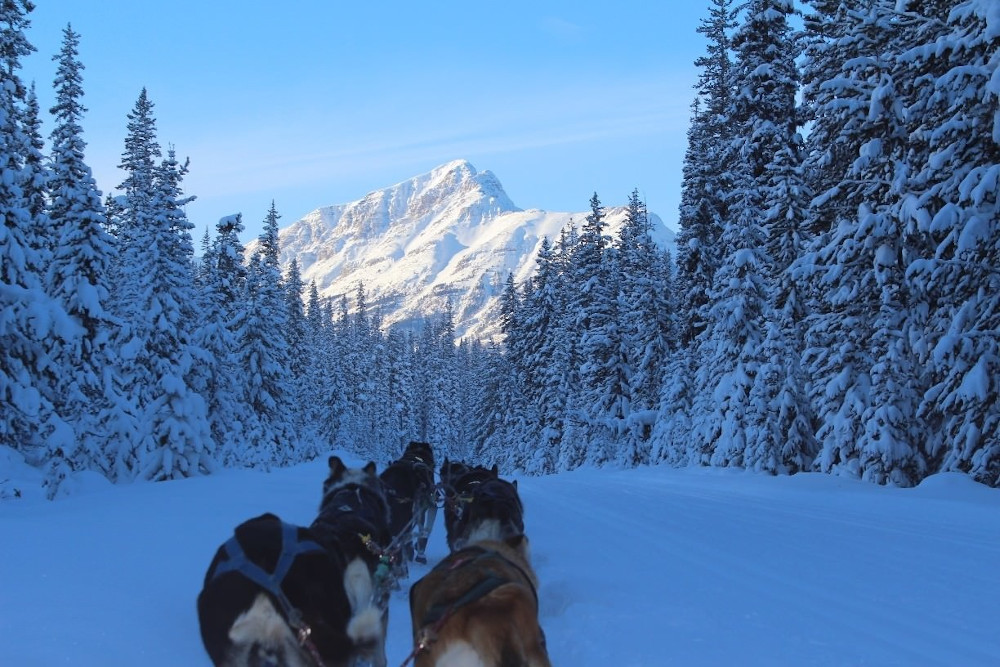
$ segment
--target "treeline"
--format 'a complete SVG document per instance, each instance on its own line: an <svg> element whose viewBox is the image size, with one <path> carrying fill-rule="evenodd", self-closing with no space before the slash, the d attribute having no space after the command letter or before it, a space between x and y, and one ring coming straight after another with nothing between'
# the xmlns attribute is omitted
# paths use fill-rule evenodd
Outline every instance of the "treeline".
<svg viewBox="0 0 1000 667"><path fill-rule="evenodd" d="M753 0L737 9L731 0L715 0L697 31L707 37L685 154L675 275L646 246L640 207L632 200L628 235L613 242L602 235L599 200L578 237L540 252L537 275L527 284L508 290L505 303L506 354L494 362L478 442L483 454L516 466L548 471L604 462L732 466L778 473L817 470L907 487L938 471L960 471L993 486L1000 484L1000 143L1000 27L992 0L831 2L810 0L798 31L789 23L796 11L791 0Z"/></svg>
<svg viewBox="0 0 1000 667"><path fill-rule="evenodd" d="M315 284L305 289L295 263L283 274L278 261L278 212L272 203L256 251L248 258L240 241L241 215L221 219L212 235L206 230L200 261L196 261L181 183L188 166L158 144L153 105L144 89L128 117L118 193L103 200L84 158L81 120L84 110L78 35L67 26L58 60L50 151L45 154L35 93L19 78L20 59L33 50L25 35L32 3L20 0L0 6L0 159L0 205L4 218L0 291L0 443L43 472L49 497L57 495L61 482L76 471L95 471L114 481L137 479L162 480L207 473L221 466L272 466L306 460L337 445L386 461L409 439L430 440L461 453L469 438L462 428L463 388L472 383L458 369L473 369L471 346L456 346L450 312L427 322L420 333L382 332L377 313L368 313L362 284L349 314L346 298L336 304L320 298ZM18 493L5 485L0 494Z"/></svg>
<svg viewBox="0 0 1000 667"><path fill-rule="evenodd" d="M790 0L753 0L737 12L731 0L714 0L699 30L706 38L685 155L676 257L655 248L637 191L629 198L625 223L613 239L605 231L604 207L595 193L586 220L541 245L534 276L519 286L509 277L500 304L504 343L485 347L455 340L450 307L416 331L384 328L360 284L352 302L322 300L315 285L303 286L296 264L279 267L276 207L266 213L264 230L250 258L239 241L243 219L228 216L206 235L197 262L181 184L188 165L158 144L152 103L144 90L128 117L118 193L103 200L84 159L82 85L77 35L67 27L58 61L53 128L46 153L34 91L19 78L20 59L33 50L25 35L31 3L19 0L0 6L0 197L4 223L0 248L0 442L43 471L50 496L73 471L94 470L113 480L169 479L236 465L270 466L305 460L334 445L386 461L408 440L431 441L440 451L538 474L588 465L718 465L781 473L815 470L908 486L937 471L960 471L993 486L1000 485L1000 110L996 13L992 1L847 3L813 0L794 31Z"/></svg>

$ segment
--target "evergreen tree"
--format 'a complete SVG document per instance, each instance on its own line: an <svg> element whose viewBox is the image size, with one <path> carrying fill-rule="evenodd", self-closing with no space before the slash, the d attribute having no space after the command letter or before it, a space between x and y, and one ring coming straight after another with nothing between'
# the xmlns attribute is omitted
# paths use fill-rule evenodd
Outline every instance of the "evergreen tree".
<svg viewBox="0 0 1000 667"><path fill-rule="evenodd" d="M874 248L869 237L871 229L859 230L858 215L870 194L864 188L876 182L873 175L880 165L887 164L884 154L864 148L878 137L868 119L873 93L882 75L878 57L890 41L884 18L884 2L877 0L869 8L849 11L825 2L807 25L814 43L803 78L814 97L806 99L820 135L809 134L807 170L818 196L812 200L808 225L814 232L803 258L793 267L795 277L808 283L812 303L805 337L804 370L812 382L809 393L817 421L818 457L814 465L821 471L861 475L859 444L864 436L862 417L870 408L872 355L868 345L874 335L872 313L878 312L879 289L874 280ZM844 24L834 29L824 17L842 18ZM840 147L832 154L827 147L836 144ZM846 52L854 56L839 60Z"/></svg>
<svg viewBox="0 0 1000 667"><path fill-rule="evenodd" d="M69 345L56 345L53 350L58 370L53 395L58 410L75 429L73 445L58 448L52 452L52 462L48 471L50 494L55 493L59 483L71 470L90 469L108 471L102 452L107 448L120 449L122 442L107 445L107 436L121 431L130 432L134 427L130 418L132 407L126 404L118 389L121 383L114 352L109 344L117 324L109 312L110 289L109 284L115 253L113 238L105 231L106 220L99 190L84 157L85 146L80 121L86 109L82 104L82 65L78 59L79 36L67 25L61 52L53 58L59 63L55 79L56 103L51 109L56 125L51 136L52 148L47 215L55 241L46 279L52 293L62 304L71 318L81 326L84 335Z"/></svg>
<svg viewBox="0 0 1000 667"><path fill-rule="evenodd" d="M795 82L794 53L788 50L790 32L786 17L792 10L789 0L754 0L747 8L747 17L734 35L733 44L737 59L734 77L736 85L729 116L738 137L732 144L734 189L728 194L729 210L734 213L720 239L724 260L716 275L708 329L701 346L702 369L700 385L714 396L704 421L699 424L703 459L711 449L711 462L716 465L756 465L746 454L757 451L749 438L756 420L764 419L768 411L767 405L753 405L751 394L760 368L764 321L770 317L769 304L773 280L773 261L766 251L768 216L781 208L777 201L769 212L767 192L787 187L787 175L776 170L775 156L792 150L797 122L794 105ZM770 403L774 397L766 394L754 398Z"/></svg>
<svg viewBox="0 0 1000 667"><path fill-rule="evenodd" d="M25 124L26 90L18 75L20 60L34 50L25 35L33 5L28 0L11 0L0 5L0 115L0 214L4 221L0 232L0 443L24 454L29 463L38 465L47 453L62 445L71 446L72 432L46 399L55 372L50 340L57 337L63 344L72 344L82 333L58 302L46 292L41 271L45 259L40 250L37 221L30 212L37 207L36 193L38 173L30 163L38 151L32 140L37 131L31 123Z"/></svg>
<svg viewBox="0 0 1000 667"><path fill-rule="evenodd" d="M577 319L580 334L579 349L583 363L580 368L580 393L577 399L580 417L587 427L584 443L586 461L598 465L615 459L617 441L626 428L626 418L630 411L630 392L628 380L631 372L622 348L621 330L618 325L617 291L613 284L613 261L608 250L608 238L605 234L605 212L596 192L590 200L591 212L587 217L573 255L573 279L576 288L569 306Z"/></svg>
<svg viewBox="0 0 1000 667"><path fill-rule="evenodd" d="M144 479L164 480L210 472L216 467L205 401L191 386L194 363L205 358L205 351L194 343L193 334L196 322L191 224L184 213L183 206L193 198L183 196L180 185L188 167L177 162L174 152L171 148L154 172L150 210L152 214L149 228L135 231L148 242L142 264L149 272L140 294L144 297L141 312L146 313L146 326L136 330L144 336L136 342L141 346L134 363L148 384L141 391L142 427L139 445L137 474Z"/></svg>
<svg viewBox="0 0 1000 667"><path fill-rule="evenodd" d="M426 441L432 442L446 450L457 450L462 416L460 410L460 391L456 361L453 314L450 299L437 322L428 322L426 326L430 335L425 337L422 355L425 359L422 365L426 370L426 400L428 404L425 430L422 435Z"/></svg>
<svg viewBox="0 0 1000 667"><path fill-rule="evenodd" d="M665 321L668 315L664 292L661 284L665 271L661 264L663 259L653 243L645 204L640 200L638 190L634 190L629 197L625 221L617 238L619 320L622 330L622 348L628 359L630 407L624 460L631 465L649 463L649 440L653 419L658 403L658 392L663 380L662 373L666 360Z"/></svg>
<svg viewBox="0 0 1000 667"><path fill-rule="evenodd" d="M519 448L520 443L531 439L531 428L535 420L533 411L524 394L524 354L525 343L521 297L512 276L509 272L501 295L499 320L504 338L502 352L498 352L491 367L491 380L479 420L482 425L477 454L490 464L496 463L507 470L522 466L524 450Z"/></svg>
<svg viewBox="0 0 1000 667"><path fill-rule="evenodd" d="M289 418L297 432L301 433L304 427L303 416L306 388L305 379L308 356L306 349L306 330L305 307L303 301L303 284L297 260L293 257L289 264L283 284L287 314L286 335L289 347L290 379L289 391L292 396L290 406L294 412Z"/></svg>
<svg viewBox="0 0 1000 667"><path fill-rule="evenodd" d="M123 193L108 206L109 226L115 231L120 260L115 269L114 282L117 286L113 293L116 314L123 320L124 327L120 334L121 345L133 335L130 331L143 329L146 313L141 309L145 302L144 292L151 277L136 268L142 266L150 246L147 235L153 224L154 177L157 161L163 156L156 138L156 123L153 114L153 104L143 88L134 108L128 115L125 149L119 167L127 174L117 189Z"/></svg>
<svg viewBox="0 0 1000 667"><path fill-rule="evenodd" d="M246 271L244 264L244 249L238 237L244 229L241 214L222 217L216 225L216 238L206 247L202 260L199 325L194 335L195 346L205 351L204 358L196 365L193 385L206 401L212 440L218 448L218 459L227 466L239 462L238 449L246 444L246 430L250 421L243 395L242 383L236 359L238 341L235 326L243 305Z"/></svg>
<svg viewBox="0 0 1000 667"><path fill-rule="evenodd" d="M388 378L388 400L389 442L394 443L398 446L404 446L407 442L417 439L416 407L419 401L416 389L416 372L415 352L411 335L394 326L387 332L386 343L389 361Z"/></svg>
<svg viewBox="0 0 1000 667"><path fill-rule="evenodd" d="M547 238L543 238L536 259L537 266L532 281L532 288L526 297L523 310L524 328L527 336L524 365L529 377L526 383L526 396L528 403L538 409L538 442L527 442L532 449L530 460L525 463L530 470L540 472L555 472L556 461L563 433L568 389L566 384L569 342L567 338L564 296L567 290L563 276L558 273L552 248Z"/></svg>
<svg viewBox="0 0 1000 667"><path fill-rule="evenodd" d="M997 31L991 24L993 3L980 0L968 0L957 3L916 2L912 10L920 13L913 46L900 54L899 63L910 67L916 81L910 102L912 113L911 141L925 147L926 159L914 161L908 196L900 203L909 220L931 240L931 250L908 264L906 280L928 305L925 364L934 371L919 407L922 420L938 433L925 438L931 468L967 472L983 483L1000 487L1000 335L1000 216L996 186L1000 169L1000 120L996 117L1000 94L994 84L1000 65L996 47Z"/></svg>
<svg viewBox="0 0 1000 667"><path fill-rule="evenodd" d="M808 191L802 171L802 140L798 132L801 117L795 100L800 82L795 60L798 54L788 17L794 11L790 2L779 0L750 4L747 20L735 40L739 56L738 81L745 82L741 89L755 91L753 95L737 94L733 117L744 120L740 150L744 175L749 177L749 195L739 209L746 215L748 203L759 208L757 215L766 236L764 258L770 264L763 269L769 295L763 317L768 323L761 358L762 365L750 394L747 446L743 456L743 465L772 472L794 472L808 467L815 453L811 415L800 360L803 344L801 325L807 315L797 284L788 269L802 255L807 214Z"/></svg>
<svg viewBox="0 0 1000 667"><path fill-rule="evenodd" d="M721 258L717 244L728 215L725 194L733 186L726 159L733 134L728 117L734 87L729 33L736 25L736 11L731 0L712 0L708 18L702 20L697 32L707 36L707 53L695 60L695 65L701 68L688 136L688 145L685 153L676 245L678 249L677 264L682 308L680 339L684 345L691 345L704 330L707 316L706 311L714 275Z"/></svg>
<svg viewBox="0 0 1000 667"><path fill-rule="evenodd" d="M332 326L324 310L315 281L311 281L307 293L303 350L304 356L304 375L301 380L300 411L302 422L302 438L304 442L310 443L308 456L319 455L332 447L333 433L326 430L330 419L323 397L328 390L328 385L333 384L337 378L330 377L329 370L326 366Z"/></svg>
<svg viewBox="0 0 1000 667"><path fill-rule="evenodd" d="M30 241L35 248L39 259L39 272L44 274L52 259L58 240L51 227L51 223L47 215L46 199L48 194L50 173L45 163L44 152L44 141L41 134L41 122L39 106L34 81L27 90L24 104L18 108L22 116L21 124L26 134L27 141L24 157L24 167L26 172L24 200L31 222ZM48 291L50 286L45 282L45 286Z"/></svg>
<svg viewBox="0 0 1000 667"><path fill-rule="evenodd" d="M249 441L254 448L246 452L245 463L267 467L296 459L294 435L287 421L289 413L289 345L287 339L287 309L278 260L278 213L272 201L259 239L259 246L248 265L244 300L245 310L237 314L235 329L238 342L238 363L244 382L245 400L251 410L254 419Z"/></svg>

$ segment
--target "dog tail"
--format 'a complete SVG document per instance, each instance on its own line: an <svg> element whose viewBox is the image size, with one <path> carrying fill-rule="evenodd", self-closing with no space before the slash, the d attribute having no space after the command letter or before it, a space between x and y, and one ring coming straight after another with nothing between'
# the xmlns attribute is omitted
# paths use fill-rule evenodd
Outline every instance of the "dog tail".
<svg viewBox="0 0 1000 667"><path fill-rule="evenodd" d="M374 602L374 586L368 567L362 559L356 558L348 565L344 575L344 586L351 606L352 616L348 624L347 633L356 646L368 646L377 645L384 636L382 614Z"/></svg>
<svg viewBox="0 0 1000 667"><path fill-rule="evenodd" d="M277 665L283 664L293 656L300 655L297 642L293 633L284 619L264 593L258 593L251 607L242 613L233 623L228 633L232 646L228 655L227 664L244 664Z"/></svg>
<svg viewBox="0 0 1000 667"><path fill-rule="evenodd" d="M361 609L368 606L372 599L374 590L371 574L362 558L354 558L344 571L344 585L350 604L352 613L356 613Z"/></svg>

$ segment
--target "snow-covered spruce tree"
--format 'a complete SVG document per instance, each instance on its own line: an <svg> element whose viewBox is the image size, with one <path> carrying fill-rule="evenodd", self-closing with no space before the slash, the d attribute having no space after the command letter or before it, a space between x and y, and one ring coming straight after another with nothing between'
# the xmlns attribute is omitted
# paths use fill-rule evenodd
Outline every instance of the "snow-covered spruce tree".
<svg viewBox="0 0 1000 667"><path fill-rule="evenodd" d="M357 403L359 363L355 358L354 331L349 311L347 296L343 294L336 305L330 302L330 319L332 327L328 352L328 371L331 376L326 395L331 418L336 421L336 429L333 433L332 441L338 445L353 451L358 445L359 438L366 438L367 434L357 432L356 407Z"/></svg>
<svg viewBox="0 0 1000 667"><path fill-rule="evenodd" d="M682 466L701 463L701 446L695 446L692 436L692 423L694 412L695 385L696 375L694 364L697 348L690 346L680 346L670 352L664 371L664 381L659 394L659 406L651 437L650 459L652 463L665 463L675 466Z"/></svg>
<svg viewBox="0 0 1000 667"><path fill-rule="evenodd" d="M42 121L34 81L27 90L23 105L18 108L22 116L21 123L27 138L26 150L24 154L24 165L26 176L24 194L24 200L29 216L32 221L30 239L36 250L39 260L40 271L44 274L52 259L53 252L58 241L52 229L47 214L46 202L48 193L50 173L45 163L44 150L44 142L41 132Z"/></svg>
<svg viewBox="0 0 1000 667"><path fill-rule="evenodd" d="M706 53L695 60L695 65L701 69L697 85L684 161L678 222L677 255L679 302L684 311L681 317L680 341L687 346L691 345L705 328L706 310L714 274L720 261L718 242L727 213L726 195L732 184L724 158L733 137L731 125L728 118L733 90L730 32L736 25L736 11L731 0L712 0L708 17L702 20L697 30L707 38Z"/></svg>
<svg viewBox="0 0 1000 667"><path fill-rule="evenodd" d="M350 314L346 295L341 301L337 331L337 341L345 389L346 411L342 417L337 442L362 457L378 458L380 436L376 422L376 386L379 381L376 376L375 344L372 338L366 297L363 282L356 285L354 315Z"/></svg>
<svg viewBox="0 0 1000 667"><path fill-rule="evenodd" d="M142 264L148 256L148 235L153 223L154 174L157 162L163 156L156 138L156 129L152 103L143 88L132 112L128 114L125 148L119 166L126 174L118 189L121 193L116 199L108 198L107 209L109 228L114 233L119 253L113 272L112 304L114 313L123 323L117 334L115 344L124 353L123 360L127 362L135 355L134 345L127 345L131 341L144 339L143 331L152 325L143 309L145 295L151 275L136 267L151 268ZM127 388L135 403L141 405L140 394L143 387L149 386L145 379L131 373L127 375ZM128 477L128 471L123 471L123 479Z"/></svg>
<svg viewBox="0 0 1000 667"><path fill-rule="evenodd" d="M869 185L881 183L878 166L886 163L886 155L876 148L879 135L868 119L872 98L884 68L878 57L890 42L883 0L878 0L865 9L832 9L827 3L805 25L813 42L803 75L808 93L807 108L821 134L810 133L807 143L807 175L818 195L811 201L809 226L814 232L803 257L793 267L793 275L808 284L812 313L808 316L803 367L811 382L808 394L816 416L819 453L813 466L821 471L853 475L861 475L860 443L864 435L863 416L871 404L871 369L874 363L869 345L874 336L874 314L879 311L879 290L873 269L875 248L869 235L871 228L861 231L858 218L871 193L865 191ZM842 28L830 29L826 16L841 19ZM831 153L829 147L835 144L841 148ZM852 55L838 62L843 53Z"/></svg>
<svg viewBox="0 0 1000 667"><path fill-rule="evenodd" d="M317 400L321 417L319 433L323 441L330 446L343 445L339 435L347 420L349 412L345 347L346 343L345 331L348 326L346 310L346 298L343 298L343 317L337 317L333 301L329 299L324 300L321 305L323 328L318 356L317 382L313 386L318 389Z"/></svg>
<svg viewBox="0 0 1000 667"><path fill-rule="evenodd" d="M906 277L915 290L927 295L929 310L927 329L928 364L933 370L933 380L920 405L920 416L939 433L926 451L932 469L963 471L992 486L1000 485L1000 251L1000 208L997 195L1000 178L1000 91L995 84L1000 70L1000 53L995 46L1000 33L994 4L986 0L968 0L957 3L911 3L908 8L919 15L915 41L896 58L917 73L910 109L917 121L911 129L911 140L926 146L927 159L916 162L904 208L933 242L933 251L909 264Z"/></svg>
<svg viewBox="0 0 1000 667"><path fill-rule="evenodd" d="M74 446L58 448L51 452L47 483L50 496L58 490L58 484L70 471L88 469L109 472L104 450L121 450L122 441L107 443L134 430L134 416L118 390L121 380L114 351L109 343L117 324L109 311L111 270L116 252L113 238L105 231L106 220L100 192L84 157L85 146L80 121L86 110L82 103L82 65L78 59L79 36L67 25L60 53L53 58L59 63L55 79L56 103L50 110L56 123L51 135L52 150L48 183L49 194L47 215L54 243L46 277L50 291L62 304L72 319L82 327L82 337L67 344L54 340L53 352L57 367L52 397L57 409L74 428Z"/></svg>
<svg viewBox="0 0 1000 667"><path fill-rule="evenodd" d="M871 364L860 370L869 374L868 402L860 416L857 442L859 472L866 480L910 486L922 477L926 468L915 442L920 437L916 416L916 394L921 383L914 364L911 341L906 335L915 297L903 279L903 269L919 251L917 237L910 232L899 205L909 188L910 160L914 158L906 124L909 74L894 65L893 56L913 37L913 21L891 7L876 2L869 11L857 14L859 43L873 45L872 56L859 58L860 66L851 73L863 97L858 112L860 122L848 130L848 139L860 147L839 188L849 194L845 201L859 201L846 223L838 226L838 231L850 234L851 257L842 253L837 259L841 267L855 259L855 307L861 307L858 318L866 318L871 327L869 339L860 342L871 356Z"/></svg>
<svg viewBox="0 0 1000 667"><path fill-rule="evenodd" d="M630 403L628 377L631 372L622 354L618 314L617 291L614 285L608 235L604 235L605 223L604 208L595 192L590 201L590 209L571 257L571 294L567 305L576 320L580 360L580 388L574 402L578 408L575 417L583 428L576 430L577 447L583 448L584 462L600 465L615 459L618 441L625 429Z"/></svg>
<svg viewBox="0 0 1000 667"><path fill-rule="evenodd" d="M162 156L155 135L155 120L152 115L152 105L143 89L132 112L128 116L125 150L119 167L125 171L126 177L117 188L123 193L114 199L109 195L107 201L108 229L114 234L117 256L111 268L111 311L120 324L111 343L119 355L124 400L136 418L135 429L128 439L118 439L116 449L109 442L105 452L108 459L109 477L115 481L135 479L139 465L137 444L144 434L140 431L147 425L141 420L147 401L147 394L142 388L151 386L152 380L143 374L145 370L138 361L139 349L144 343L147 328L139 306L143 281L149 278L149 267L142 262L148 257L142 253L146 230L152 225L151 205L155 160Z"/></svg>
<svg viewBox="0 0 1000 667"><path fill-rule="evenodd" d="M524 351L525 341L522 320L523 316L521 298L512 274L508 273L500 300L500 325L503 338L503 347L491 367L486 399L477 421L483 435L477 439L477 451L490 464L495 463L505 470L518 468L523 442L535 440L533 432L537 419L534 406L529 405L524 393Z"/></svg>
<svg viewBox="0 0 1000 667"><path fill-rule="evenodd" d="M664 335L669 329L667 321L670 315L662 282L671 271L661 263L668 260L657 250L650 234L650 226L645 205L641 200L637 188L629 196L626 217L615 243L618 269L618 302L619 319L622 329L622 348L628 358L630 406L627 435L624 440L620 460L627 465L649 464L651 431L658 404L658 394L663 382L663 371L667 358L667 343Z"/></svg>
<svg viewBox="0 0 1000 667"><path fill-rule="evenodd" d="M387 390L389 403L386 410L386 418L389 429L389 442L402 446L412 440L418 439L417 408L419 401L416 387L417 361L412 334L397 327L391 327L386 335L386 345L389 364Z"/></svg>
<svg viewBox="0 0 1000 667"><path fill-rule="evenodd" d="M356 306L350 329L348 353L352 405L351 412L354 422L353 449L361 456L377 460L388 460L397 456L397 444L389 434L392 430L384 418L384 412L388 403L388 361L379 326L369 310L367 296L363 283L359 282L356 291ZM426 415L432 412L428 406Z"/></svg>
<svg viewBox="0 0 1000 667"><path fill-rule="evenodd" d="M454 321L450 299L446 304L444 311L439 317L426 321L419 352L423 378L424 423L421 432L422 439L448 451L458 449L459 425L462 420L460 400L461 396L456 363Z"/></svg>
<svg viewBox="0 0 1000 667"><path fill-rule="evenodd" d="M742 466L748 445L747 434L750 394L761 362L761 347L764 339L763 324L768 292L764 275L767 269L767 262L761 251L765 234L748 208L746 213L728 226L723 237L723 244L732 249L716 274L716 284L710 309L708 334L702 336L698 352L699 364L695 381L699 392L705 393L708 403L708 412L701 412L696 405L692 426L695 450L689 456L690 462L723 466Z"/></svg>
<svg viewBox="0 0 1000 667"><path fill-rule="evenodd" d="M326 320L322 302L315 281L311 281L307 291L305 310L305 337L304 342L305 364L304 376L302 379L303 403L300 407L304 428L301 434L303 438L313 443L313 448L317 454L322 454L331 448L330 438L331 434L326 431L326 416L322 399L328 371L325 367L325 352L333 323Z"/></svg>
<svg viewBox="0 0 1000 667"><path fill-rule="evenodd" d="M303 352L304 358L303 377L299 379L298 386L301 392L299 412L302 423L300 436L308 456L321 455L331 449L334 432L331 428L331 417L328 413L325 397L330 390L329 386L339 379L331 376L328 357L331 341L333 324L319 295L317 285L313 280L306 291Z"/></svg>
<svg viewBox="0 0 1000 667"><path fill-rule="evenodd" d="M235 465L239 459L239 451L245 444L248 415L236 358L238 341L235 325L245 291L246 268L244 264L244 249L238 235L244 230L240 213L221 218L216 225L216 237L205 250L202 260L198 326L194 334L195 345L206 353L196 366L193 385L206 401L212 439L218 449L217 458L224 465Z"/></svg>
<svg viewBox="0 0 1000 667"><path fill-rule="evenodd" d="M290 380L289 391L291 395L290 406L294 412L288 418L297 433L304 434L305 426L303 411L307 401L305 380L308 357L306 349L306 319L303 298L304 286L296 257L292 257L287 268L283 284L287 314L286 332L289 346Z"/></svg>
<svg viewBox="0 0 1000 667"><path fill-rule="evenodd" d="M651 448L656 452L653 458L679 463L687 460L702 461L702 447L694 443L690 430L696 412L707 414L709 397L698 393L694 379L689 373L697 364L698 340L706 334L711 289L721 258L720 239L724 223L728 216L726 195L733 187L727 156L733 136L733 129L728 118L733 90L730 31L736 26L736 11L731 0L713 0L708 17L701 21L698 31L707 38L706 53L694 62L701 70L693 104L683 168L676 246L676 337L679 347L665 371L660 396L660 408L652 436Z"/></svg>
<svg viewBox="0 0 1000 667"><path fill-rule="evenodd" d="M803 173L812 194L835 193L849 166L857 155L857 147L842 141L845 122L851 123L854 119L846 107L841 108L836 101L846 97L854 108L861 96L854 88L854 83L843 78L842 66L859 54L859 41L850 33L857 24L848 14L855 15L857 3L846 0L803 0L812 10L803 12L801 75L802 121L810 126L804 148ZM822 205L820 199L811 207L807 235L811 238L831 231L843 213L837 206Z"/></svg>
<svg viewBox="0 0 1000 667"><path fill-rule="evenodd" d="M544 473L554 472L563 434L568 388L566 384L569 344L564 315L566 286L563 275L559 274L550 242L547 237L542 239L536 258L536 270L531 279L532 288L526 297L523 309L523 322L525 338L524 367L529 376L526 383L527 401L538 408L537 439L530 442L533 448L533 456L525 463L531 472Z"/></svg>
<svg viewBox="0 0 1000 667"><path fill-rule="evenodd" d="M767 417L768 405L752 405L750 395L760 367L764 320L769 317L773 265L766 249L766 194L772 175L770 168L774 155L787 146L796 124L793 101L795 81L792 53L781 54L789 35L786 16L793 10L788 0L755 0L748 5L746 19L733 36L736 65L733 73L736 87L729 113L735 135L731 154L734 189L727 195L731 217L724 229L720 245L724 259L715 277L707 329L700 342L699 390L713 398L707 413L695 415L696 442L713 465L735 466L756 465L756 461L747 461L747 453L757 454L752 445L755 423Z"/></svg>
<svg viewBox="0 0 1000 667"><path fill-rule="evenodd" d="M458 442L455 447L445 452L453 458L463 460L470 460L473 453L472 449L476 426L474 419L475 412L482 395L482 388L486 381L485 378L488 368L487 352L483 344L478 341L462 338L457 349L457 366L460 391L460 409L461 419Z"/></svg>
<svg viewBox="0 0 1000 667"><path fill-rule="evenodd" d="M33 143L34 126L25 124L26 89L18 75L20 60L34 50L25 35L33 5L26 0L14 0L0 4L0 170L0 215L4 218L0 231L0 446L10 447L22 453L30 464L41 465L47 453L64 444L71 447L72 431L53 409L47 397L56 370L51 355L51 339L56 338L67 344L79 337L80 329L67 315L60 303L46 292L42 276L42 248L48 244L38 239L39 227L30 212L38 206L32 194L37 192L37 171L29 164L38 150Z"/></svg>
<svg viewBox="0 0 1000 667"><path fill-rule="evenodd" d="M235 325L239 372L243 379L244 399L250 409L252 422L248 425L247 441L239 459L246 465L268 467L297 461L297 443L289 422L289 348L286 336L287 311L278 258L278 214L273 201L264 221L264 228L259 237L259 248L253 255L248 266L241 312L237 313Z"/></svg>
<svg viewBox="0 0 1000 667"><path fill-rule="evenodd" d="M192 225L187 219L182 207L192 199L183 195L180 185L188 164L179 164L172 147L153 173L150 227L136 230L136 238L146 239L145 253L137 252L146 275L134 277L140 284L140 307L145 322L134 330L144 336L135 340L138 350L132 364L149 384L141 389L141 416L136 473L140 478L159 481L197 475L215 470L214 448L204 399L192 387L193 366L206 357L205 351L194 343L193 334L196 324L193 260Z"/></svg>
<svg viewBox="0 0 1000 667"><path fill-rule="evenodd" d="M760 192L761 220L766 236L765 255L770 264L767 270L769 297L765 318L768 322L761 358L761 366L751 391L746 450L742 459L745 467L772 472L795 472L808 469L816 453L811 411L806 390L806 379L801 367L806 309L799 284L795 281L789 267L802 255L808 212L809 191L803 173L802 139L797 130L802 119L795 101L800 82L796 64L797 44L787 18L794 11L790 2L769 2L750 6L758 14L746 23L759 26L740 42L740 74L748 76L752 87L758 91L752 112L755 117L750 125L751 173L755 173L754 188Z"/></svg>
<svg viewBox="0 0 1000 667"><path fill-rule="evenodd" d="M510 360L497 343L491 343L491 347L486 356L486 370L480 396L475 408L474 422L475 426L471 459L482 465L489 466L496 464L502 467L507 463L506 440L504 436L505 422L508 418L508 408L507 401L518 396L513 380L513 375Z"/></svg>

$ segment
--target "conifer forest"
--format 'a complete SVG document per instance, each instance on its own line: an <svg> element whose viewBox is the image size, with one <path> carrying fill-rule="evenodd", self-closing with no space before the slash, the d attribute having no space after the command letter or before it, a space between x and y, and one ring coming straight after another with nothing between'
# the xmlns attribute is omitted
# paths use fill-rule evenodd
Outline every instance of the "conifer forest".
<svg viewBox="0 0 1000 667"><path fill-rule="evenodd" d="M656 247L638 189L627 196L627 222L609 235L602 201L595 192L586 219L541 244L532 278L519 284L510 276L500 297L501 339L491 341L456 340L452 307L446 300L416 328L384 327L361 282L351 298L329 299L301 278L297 263L279 263L279 210L260 211L265 228L251 254L241 244L242 215L226 216L198 241L185 211L183 150L160 145L154 102L143 89L122 124L121 181L104 195L86 162L84 84L79 35L67 26L59 54L50 134L45 138L35 88L22 77L22 59L30 53L30 0L0 4L0 170L0 444L44 472L47 494L55 498L66 477L87 470L113 481L164 480L210 473L222 467L274 467L309 460L338 447L378 461L392 460L408 440L430 441L441 454L535 475L589 466L722 466L780 474L820 472L909 487L938 472L962 472L991 487L1000 486L1000 13L996 0L749 0L710 0L698 28L705 44L691 106L679 210L665 217L678 232L674 254ZM0 469L0 496L15 494Z"/></svg>

